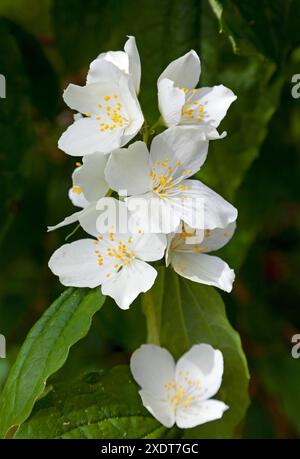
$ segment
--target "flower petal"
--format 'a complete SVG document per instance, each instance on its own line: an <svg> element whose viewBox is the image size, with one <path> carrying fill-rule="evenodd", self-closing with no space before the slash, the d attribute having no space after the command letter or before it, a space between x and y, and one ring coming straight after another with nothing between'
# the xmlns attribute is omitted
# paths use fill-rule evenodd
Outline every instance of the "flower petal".
<svg viewBox="0 0 300 459"><path fill-rule="evenodd" d="M108 160L107 156L100 153L94 153L83 158L83 165L75 170L75 175L73 179L75 182L81 188L86 199L91 202L95 201L99 199L105 195L109 188L109 186L105 180L104 171Z"/></svg>
<svg viewBox="0 0 300 459"><path fill-rule="evenodd" d="M174 381L175 375L175 362L172 355L165 349L156 345L146 344L137 349L132 355L130 362L130 367L133 377L140 387L157 399L166 400L166 396L164 388L164 384Z"/></svg>
<svg viewBox="0 0 300 459"><path fill-rule="evenodd" d="M171 257L171 263L175 271L180 275L195 282L215 286L227 292L231 292L233 282L235 277L234 272L225 262L218 257L201 253L172 252Z"/></svg>
<svg viewBox="0 0 300 459"><path fill-rule="evenodd" d="M160 198L153 191L145 194L126 198L127 207L136 223L137 227L141 229L145 233L162 233L167 234L171 232L175 232L180 223L180 217L174 210L173 205L169 199Z"/></svg>
<svg viewBox="0 0 300 459"><path fill-rule="evenodd" d="M125 53L121 51L114 52L102 53L90 64L90 68L87 75L87 86L96 83L100 83L101 85L110 84L118 85L123 72L121 68L125 66L125 70L128 70L128 58Z"/></svg>
<svg viewBox="0 0 300 459"><path fill-rule="evenodd" d="M84 209L74 213L69 216L67 216L64 220L57 224L53 226L48 226L47 230L48 232L53 231L61 227L66 226L73 223L77 222L79 218L85 209Z"/></svg>
<svg viewBox="0 0 300 459"><path fill-rule="evenodd" d="M162 73L157 81L160 82L164 78L168 78L174 82L175 86L183 87L191 89L195 87L199 81L201 68L200 64L200 60L197 54L193 49L181 57L171 62Z"/></svg>
<svg viewBox="0 0 300 459"><path fill-rule="evenodd" d="M165 78L158 82L158 99L159 109L164 121L167 126L174 126L180 123L181 118L181 114L182 108L185 102L185 96L184 92L180 89L174 86L174 82L166 78Z"/></svg>
<svg viewBox="0 0 300 459"><path fill-rule="evenodd" d="M222 418L224 412L229 408L226 404L221 401L211 399L200 403L195 403L191 405L186 409L182 408L178 408L176 412L176 423L178 427L183 429L190 428L215 420Z"/></svg>
<svg viewBox="0 0 300 459"><path fill-rule="evenodd" d="M129 36L127 41L125 44L124 49L128 56L129 60L129 67L128 71L132 78L134 87L137 94L138 93L139 93L140 88L141 72L141 65L139 53L137 48L136 43L135 37L131 36Z"/></svg>
<svg viewBox="0 0 300 459"><path fill-rule="evenodd" d="M199 244L199 249L205 253L213 251L220 249L228 243L232 237L235 231L236 227L236 222L231 222L227 227L223 228L216 228L212 230L206 230L204 233L204 237L200 245Z"/></svg>
<svg viewBox="0 0 300 459"><path fill-rule="evenodd" d="M105 170L105 177L110 187L116 191L126 191L128 195L140 194L150 190L151 188L151 184L149 160L149 153L146 144L140 141L137 141L126 148L115 150L111 155Z"/></svg>
<svg viewBox="0 0 300 459"><path fill-rule="evenodd" d="M186 385L186 379L192 381L199 380L199 384L198 401L202 401L208 399L216 394L221 386L224 367L223 356L220 351L215 349L209 344L202 343L195 345L178 360L176 367L176 386Z"/></svg>
<svg viewBox="0 0 300 459"><path fill-rule="evenodd" d="M101 211L96 208L96 203L94 202L84 209L84 211L79 215L78 220L82 228L89 234L93 236L97 237L99 233L96 226L97 220L101 214Z"/></svg>
<svg viewBox="0 0 300 459"><path fill-rule="evenodd" d="M71 215L67 217L61 222L57 225L48 227L48 231L52 231L64 226L77 222L79 222L83 229L89 234L97 237L98 233L96 226L97 219L101 214L101 210L96 209L96 203L92 203L80 211L76 212Z"/></svg>
<svg viewBox="0 0 300 459"><path fill-rule="evenodd" d="M101 53L91 64L87 76L87 84L91 84L103 81L105 71L107 67L102 63L103 60L108 62L127 73L128 73L129 64L128 59L128 55L123 51L110 51L105 53Z"/></svg>
<svg viewBox="0 0 300 459"><path fill-rule="evenodd" d="M168 401L164 400L154 397L145 390L140 390L139 393L142 399L143 404L146 409L162 424L167 428L171 428L175 423L175 413Z"/></svg>
<svg viewBox="0 0 300 459"><path fill-rule="evenodd" d="M204 108L205 115L203 119L204 121L214 127L218 127L220 123L225 116L229 107L237 98L235 94L228 88L222 85L217 86L200 88L199 91L200 101Z"/></svg>
<svg viewBox="0 0 300 459"><path fill-rule="evenodd" d="M166 159L168 159L168 163L173 169L171 173L173 179L183 176L186 178L198 171L206 159L208 151L208 141L203 139L203 132L195 126L176 126L168 129L154 138L151 144L150 153L151 161L154 166L158 162L162 162Z"/></svg>
<svg viewBox="0 0 300 459"><path fill-rule="evenodd" d="M161 259L164 255L165 250L166 246L166 236L163 234L144 234L135 238L134 239L133 245L136 256L140 259L144 261L155 261Z"/></svg>
<svg viewBox="0 0 300 459"><path fill-rule="evenodd" d="M148 291L153 285L158 272L150 265L142 261L135 259L132 263L125 267L124 267L116 274L102 284L102 293L113 298L117 304L122 309L128 309L133 301L135 300L140 293Z"/></svg>
<svg viewBox="0 0 300 459"><path fill-rule="evenodd" d="M83 287L88 287L93 288L101 284L103 276L103 271L98 264L97 257L95 253L95 240L89 239L82 239L69 244L64 245L54 252L49 261L49 267L54 274L58 275L61 283L66 286Z"/></svg>
<svg viewBox="0 0 300 459"><path fill-rule="evenodd" d="M71 125L68 128L61 136L58 143L58 147L66 153L72 156L82 156L94 153L96 152L109 153L113 150L120 147L122 142L122 136L124 132L124 128L118 127L112 130L106 130L103 132L99 132L99 122L94 118L83 118L76 121Z"/></svg>
<svg viewBox="0 0 300 459"><path fill-rule="evenodd" d="M177 203L180 209L182 215L182 219L190 226L194 228L209 229L224 228L237 219L237 209L215 192L198 180L185 180L181 182L182 187L187 187L183 193L185 199L181 202ZM201 211L202 215L198 215L199 211ZM174 199L174 206L176 203ZM195 212L198 212L196 216Z"/></svg>
<svg viewBox="0 0 300 459"><path fill-rule="evenodd" d="M81 189L77 186L73 186L73 187L69 189L68 194L69 198L74 206L82 208L88 207L89 203L86 199Z"/></svg>

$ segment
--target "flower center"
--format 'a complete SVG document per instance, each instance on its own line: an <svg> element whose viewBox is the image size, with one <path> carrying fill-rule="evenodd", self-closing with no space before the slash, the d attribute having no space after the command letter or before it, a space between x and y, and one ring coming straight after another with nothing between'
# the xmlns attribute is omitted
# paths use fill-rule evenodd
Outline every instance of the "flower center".
<svg viewBox="0 0 300 459"><path fill-rule="evenodd" d="M98 237L98 241L94 241L97 247L95 251L96 255L98 259L98 265L103 267L104 261L104 257L110 257L116 260L113 266L114 270L113 271L114 273L119 271L122 268L131 264L136 255L135 254L131 247L132 238L128 238L127 243L116 239L114 233L109 233L109 239L103 239L103 236L99 235ZM99 242L102 241L103 251L97 246L101 243ZM112 273L108 272L105 277L110 277ZM113 264L109 264L110 268Z"/></svg>
<svg viewBox="0 0 300 459"><path fill-rule="evenodd" d="M194 380L189 379L189 373L187 370L183 380L183 384L176 385L175 380L171 380L163 385L166 393L166 397L169 404L174 411L178 408L182 408L187 409L191 404L191 403L199 399L198 393L200 389L200 382L198 379L193 381Z"/></svg>
<svg viewBox="0 0 300 459"><path fill-rule="evenodd" d="M190 171L183 170L178 178L174 178L174 174L182 164L181 161L177 161L175 167L173 167L169 164L169 160L165 159L164 161L156 161L155 166L151 167L150 174L152 185L153 192L157 194L160 198L170 196L170 194L175 195L177 191L181 192L186 190L190 187L187 185L181 185L180 183L184 178L188 174L192 172Z"/></svg>
<svg viewBox="0 0 300 459"><path fill-rule="evenodd" d="M119 97L117 94L106 95L101 98L98 104L99 111L99 115L93 117L99 122L99 131L102 132L108 131L112 131L119 127L120 128L125 128L128 126L129 122L126 111L125 111L122 103L119 99ZM91 113L85 113L85 116L91 117Z"/></svg>
<svg viewBox="0 0 300 459"><path fill-rule="evenodd" d="M186 96L186 101L182 108L182 121L187 122L191 121L194 122L201 123L205 115L204 106L200 103L199 96L199 89L190 90L182 87L178 89L183 90Z"/></svg>

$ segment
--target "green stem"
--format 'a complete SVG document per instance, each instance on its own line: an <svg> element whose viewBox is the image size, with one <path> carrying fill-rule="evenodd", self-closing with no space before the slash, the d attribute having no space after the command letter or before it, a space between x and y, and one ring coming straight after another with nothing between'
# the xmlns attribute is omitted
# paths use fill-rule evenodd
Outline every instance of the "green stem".
<svg viewBox="0 0 300 459"><path fill-rule="evenodd" d="M148 143L150 135L151 136L154 134L157 127L164 126L164 123L162 117L159 117L157 121L151 126L149 126L145 121L145 123L141 131L143 140L147 145Z"/></svg>
<svg viewBox="0 0 300 459"><path fill-rule="evenodd" d="M151 134L153 134L154 133L156 128L159 127L160 127L164 126L164 122L162 118L163 117L159 117L157 121L150 127L149 132Z"/></svg>
<svg viewBox="0 0 300 459"><path fill-rule="evenodd" d="M66 236L65 241L67 241L71 236L75 234L80 227L80 224L78 224L73 231Z"/></svg>
<svg viewBox="0 0 300 459"><path fill-rule="evenodd" d="M105 197L110 197L112 195L113 191L112 189L109 189L105 195Z"/></svg>
<svg viewBox="0 0 300 459"><path fill-rule="evenodd" d="M144 311L146 318L147 323L148 343L153 344L160 345L159 326L155 306L153 299L152 291L150 290L143 295Z"/></svg>
<svg viewBox="0 0 300 459"><path fill-rule="evenodd" d="M149 138L150 132L148 128L145 128L142 135L143 139L143 141L146 145L148 144L148 140Z"/></svg>

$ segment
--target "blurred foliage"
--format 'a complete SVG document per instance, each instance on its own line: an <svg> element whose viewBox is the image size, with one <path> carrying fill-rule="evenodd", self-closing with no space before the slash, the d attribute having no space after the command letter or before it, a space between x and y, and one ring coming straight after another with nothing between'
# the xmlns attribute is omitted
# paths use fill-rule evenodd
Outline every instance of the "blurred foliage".
<svg viewBox="0 0 300 459"><path fill-rule="evenodd" d="M233 295L223 295L231 324L239 331L250 366L251 382L251 404L246 418L237 433L244 438L300 437L299 410L300 361L291 357L291 336L300 331L298 266L300 262L299 175L300 101L291 97L291 76L300 71L299 1L292 0L109 0L102 2L95 0L17 0L13 2L2 0L0 6L0 73L6 76L8 98L0 100L0 185L2 190L0 229L1 270L0 293L0 332L7 337L8 355L6 360L0 360L0 388L30 328L63 289L47 268L48 257L62 243L70 230L66 228L54 233L46 233L46 228L73 211L66 195L75 161L57 149L57 138L72 119L72 113L63 104L60 93L69 82L82 84L90 61L106 49L122 49L127 34L136 36L143 66L141 102L149 123L158 118L156 80L168 62L193 48L200 53L202 64L201 85L226 84L239 96L219 129L228 131L227 139L211 142L208 160L199 174L200 179L235 203L239 211L238 229L231 243L222 250L224 258L238 271ZM66 365L49 379L64 394L61 381L72 381L78 373L128 362L129 354L147 337L140 300L127 312L121 311L108 299L96 315L89 334L72 348ZM35 407L41 418L51 405L53 395L50 391ZM27 424L21 434L31 427Z"/></svg>

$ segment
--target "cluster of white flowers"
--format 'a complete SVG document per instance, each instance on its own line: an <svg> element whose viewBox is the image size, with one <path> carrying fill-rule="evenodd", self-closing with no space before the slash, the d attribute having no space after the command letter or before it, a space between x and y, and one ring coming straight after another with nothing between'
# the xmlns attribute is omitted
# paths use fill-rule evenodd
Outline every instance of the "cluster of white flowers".
<svg viewBox="0 0 300 459"><path fill-rule="evenodd" d="M215 286L230 292L235 274L222 259L207 254L224 246L230 239L235 229L237 210L220 196L198 180L189 178L199 171L207 156L209 140L224 137L225 133L218 135L217 128L231 104L236 98L232 91L222 85L195 89L200 76L200 60L194 50L170 63L158 79L158 99L162 123L168 128L153 138L150 147L143 141L138 140L125 147L141 130L144 119L137 96L140 86L141 68L139 55L134 37L129 37L123 51L102 53L91 63L85 86L69 85L64 93L64 101L77 112L73 124L63 133L59 141L59 147L69 155L84 157L73 173L73 185L68 194L74 205L82 208L49 230L78 221L83 229L93 237L66 244L56 251L50 259L49 266L65 286L90 287L102 286L103 293L114 298L120 308L127 309L140 292L145 292L151 288L158 272L147 262L159 260L165 255L166 265L171 265L178 274L194 281ZM124 219L131 222L125 229L120 227Z"/></svg>
<svg viewBox="0 0 300 459"><path fill-rule="evenodd" d="M170 265L179 275L196 282L216 286L230 293L235 274L224 261L208 253L223 247L231 238L236 226L237 210L223 198L199 181L190 178L199 171L206 159L210 140L223 138L227 133L218 134L217 129L231 104L236 98L232 91L222 85L196 88L200 75L200 59L193 50L169 64L158 79L158 102L161 118L151 128L146 123L137 97L140 88L141 68L139 55L134 37L129 37L123 51L102 53L90 65L85 86L69 85L64 93L64 101L76 112L73 124L64 132L59 141L59 147L68 155L84 157L72 174L73 186L68 192L72 203L80 209L49 230L76 222L91 236L62 246L50 257L49 268L58 276L63 285L92 288L101 285L103 294L111 296L120 308L127 310L140 293L151 289L158 273L150 263L165 258L166 267ZM133 354L131 364L133 376L142 388L140 393L144 406L165 426L170 427L175 423L180 427L188 428L220 417L228 407L222 402L208 399L218 392L224 371L222 353L207 344L194 345L176 364L168 351L157 346L144 345ZM125 147L139 132L143 138ZM154 137L156 127L167 127Z"/></svg>

